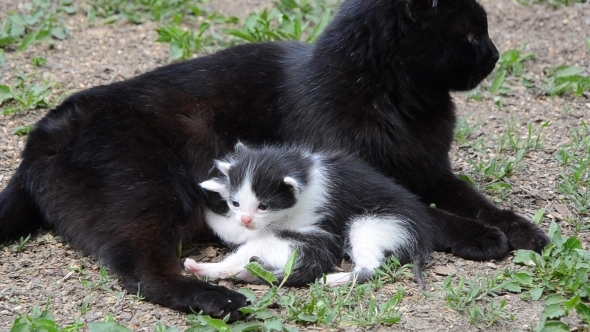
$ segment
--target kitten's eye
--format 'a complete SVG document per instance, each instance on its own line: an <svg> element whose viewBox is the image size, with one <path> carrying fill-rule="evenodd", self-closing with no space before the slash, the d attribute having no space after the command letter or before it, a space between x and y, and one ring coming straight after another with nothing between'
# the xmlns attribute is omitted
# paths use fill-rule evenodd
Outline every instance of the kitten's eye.
<svg viewBox="0 0 590 332"><path fill-rule="evenodd" d="M232 205L235 207L239 207L240 206L239 202L235 201L232 201Z"/></svg>
<svg viewBox="0 0 590 332"><path fill-rule="evenodd" d="M259 203L258 209L262 211L266 211L269 207L267 204L261 203L260 205Z"/></svg>
<svg viewBox="0 0 590 332"><path fill-rule="evenodd" d="M471 43L474 38L474 34L473 33L468 33L467 36L468 43L469 42Z"/></svg>

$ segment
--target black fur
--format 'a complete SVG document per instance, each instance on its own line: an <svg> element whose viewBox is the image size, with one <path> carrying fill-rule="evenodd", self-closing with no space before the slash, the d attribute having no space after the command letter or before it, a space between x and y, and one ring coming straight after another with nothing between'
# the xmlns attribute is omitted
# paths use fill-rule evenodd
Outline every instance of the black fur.
<svg viewBox="0 0 590 332"><path fill-rule="evenodd" d="M287 225L281 220L267 227L279 237L300 249L295 269L285 284L295 286L305 285L328 273L345 257L351 258L354 265L364 263L354 260L348 231L358 217L384 218L383 224L393 222L392 217L404 221L403 227L412 238L403 248L399 248L394 252L383 251L384 254L393 254L402 263L413 262L416 266L418 284L423 285L421 270L432 249L433 238L444 229L439 229L428 214L428 208L407 190L357 158L337 151L313 153L304 148L267 146L260 148L248 148L238 143L234 153L224 157L222 161L231 164L227 176L218 176L216 180L228 188L227 205L232 204L238 191L249 181L252 190L260 202L268 206L268 211L277 211L293 207L299 198L308 194L313 176L322 179L327 199L324 205L316 200L311 203L316 210L318 221L316 225L322 232L292 228L291 222ZM359 283L374 275L375 266L356 276ZM298 193L283 181L286 176L297 180ZM278 278L283 276L283 266L274 266L266 264L266 268L274 271ZM291 212L290 218L297 219L304 216ZM265 251L256 260L264 262ZM241 227L236 219L235 228Z"/></svg>
<svg viewBox="0 0 590 332"><path fill-rule="evenodd" d="M435 247L476 261L503 257L511 249L525 248L540 251L549 240L539 227L510 211L500 210L451 172L448 152L452 141L455 115L449 91L473 88L491 71L499 55L487 34L485 11L473 0L439 0L435 7L427 0L347 0L315 45L292 43L270 43L242 45L190 61L169 65L125 81L77 92L47 114L30 134L18 170L0 196L0 242L35 231L40 224L51 227L78 249L95 256L121 276L127 289L134 294L139 284L146 300L181 310L202 310L207 314L237 316L237 308L245 304L245 296L184 276L174 254L182 237L204 233L203 210L207 196L196 184L206 179L212 160L228 153L239 139L247 143L296 143L315 148L339 148L355 154L417 195L424 204L436 203L437 209L430 210L445 231L435 239ZM470 44L466 37L469 32L476 36Z"/></svg>

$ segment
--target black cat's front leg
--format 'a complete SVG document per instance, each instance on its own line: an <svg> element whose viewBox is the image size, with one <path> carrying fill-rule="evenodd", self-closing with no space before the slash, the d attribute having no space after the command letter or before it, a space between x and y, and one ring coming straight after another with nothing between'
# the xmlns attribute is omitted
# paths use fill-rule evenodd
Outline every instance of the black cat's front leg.
<svg viewBox="0 0 590 332"><path fill-rule="evenodd" d="M510 249L527 249L539 252L551 241L542 229L530 221L520 216L509 210L502 210L492 204L491 202L468 183L459 179L453 174L450 174L432 183L427 189L421 190L420 194L423 201L428 204L434 203L437 209L442 209L462 217L479 220L485 224L500 229L506 236Z"/></svg>
<svg viewBox="0 0 590 332"><path fill-rule="evenodd" d="M434 250L438 251L451 252L455 255L462 258L479 261L483 261L493 259L501 259L509 252L509 246L507 237L499 228L487 225L478 220L461 217L438 208L430 208L428 212L435 223L437 232L437 236L433 237L435 241Z"/></svg>
<svg viewBox="0 0 590 332"><path fill-rule="evenodd" d="M174 309L187 312L201 312L206 315L221 318L229 315L230 320L236 320L240 318L239 308L249 305L249 300L240 293L223 287L210 284L193 277L188 277L181 274L182 269L174 253L154 252L149 252L144 256L134 262L135 270L134 276L127 274L122 274L124 284L128 292L135 293L139 291L146 300L155 303Z"/></svg>

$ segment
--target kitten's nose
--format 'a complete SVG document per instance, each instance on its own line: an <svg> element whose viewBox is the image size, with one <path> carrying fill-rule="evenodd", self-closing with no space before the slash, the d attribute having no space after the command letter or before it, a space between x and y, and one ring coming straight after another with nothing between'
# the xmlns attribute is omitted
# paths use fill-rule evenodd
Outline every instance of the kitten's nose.
<svg viewBox="0 0 590 332"><path fill-rule="evenodd" d="M252 220L252 217L249 215L241 215L241 222L245 224L246 225L250 224Z"/></svg>

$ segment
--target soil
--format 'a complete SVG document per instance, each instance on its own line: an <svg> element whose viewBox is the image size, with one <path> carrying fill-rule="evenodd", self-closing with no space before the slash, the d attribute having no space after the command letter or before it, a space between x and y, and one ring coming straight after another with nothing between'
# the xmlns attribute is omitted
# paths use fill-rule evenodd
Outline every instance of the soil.
<svg viewBox="0 0 590 332"><path fill-rule="evenodd" d="M76 316L87 322L103 320L110 312L117 321L136 331L150 331L158 324L188 328L184 314L143 301L132 294L126 294L114 275L101 276L101 267L95 259L80 254L51 232L44 232L35 236L19 251L15 244L0 247L0 329L8 329L17 314L27 312L37 303L43 305L49 297L56 322L62 325L73 323ZM526 126L531 122L536 130L543 122L552 121L542 132L542 147L529 153L522 162L525 167L508 178L513 191L497 204L531 218L541 208L548 209L540 227L547 230L551 221L556 221L566 234L572 234L572 227L564 220L564 214L575 213L575 209L556 189L562 169L555 158L556 150L572 140L568 130L590 119L590 96L587 92L581 97L548 97L536 88L526 88L519 84L513 84L513 93L503 97L504 106L499 109L489 97L477 102L463 93L454 94L458 115L466 117L469 124L479 127L468 139L470 143L480 137L491 152L496 150L499 136L508 131L508 122L513 121L520 134L526 136ZM157 23L151 22L135 25L125 22L108 25L88 25L82 13L65 19L72 35L51 48L42 43L34 44L23 52L6 50L7 63L0 71L0 84L6 84L18 72L32 73L36 71L62 84L54 90L59 96L100 84L122 80L169 63L167 44L155 43ZM525 72L537 83L542 84L545 70L558 65L575 65L590 70L590 58L586 40L590 36L590 5L586 3L556 9L546 4L523 6L513 0L480 0L488 12L490 35L501 51L524 46L524 53L534 53L536 58L526 63ZM501 261L479 262L468 261L443 253L435 253L426 269L425 281L434 297L424 297L410 278L403 278L380 289L380 295L387 297L400 287L406 290L401 307L403 321L391 327L377 326L372 330L474 331L483 329L492 331L529 330L539 323L543 306L541 302L522 300L517 294L503 293L498 298L507 302L506 310L515 318L490 327L479 327L470 323L467 318L450 309L438 291L447 275L464 276L468 278L484 277L505 269L515 269L510 255ZM17 167L26 138L10 134L15 128L33 123L42 117L48 110L36 110L0 117L0 188L4 188ZM211 5L215 10L244 18L249 11L260 9L272 2L267 0L216 0ZM466 143L453 146L451 154L455 171L478 178L468 160L477 160L483 156ZM203 244L192 253L203 259L218 259L225 250ZM0 4L0 19L6 17L9 9L18 10L20 0L3 0ZM35 69L29 60L36 55L47 58L47 64ZM590 240L588 232L580 236L585 249L589 249ZM569 319L571 329L585 328L575 319ZM556 211L556 204L565 204L567 210ZM250 287L260 295L265 291L259 287ZM309 325L301 330L324 330ZM231 282L222 282L229 287L242 287ZM356 328L342 328L348 331Z"/></svg>

